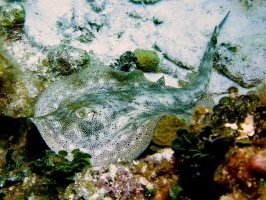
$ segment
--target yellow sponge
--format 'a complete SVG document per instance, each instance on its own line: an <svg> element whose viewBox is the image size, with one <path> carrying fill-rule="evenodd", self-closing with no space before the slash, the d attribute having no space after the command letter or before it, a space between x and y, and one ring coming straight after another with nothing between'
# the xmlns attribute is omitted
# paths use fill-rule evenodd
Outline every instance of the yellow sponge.
<svg viewBox="0 0 266 200"><path fill-rule="evenodd" d="M153 138L152 140L155 144L163 146L169 146L176 136L176 131L181 127L186 127L186 123L176 116L172 115L166 114L157 124L155 129Z"/></svg>
<svg viewBox="0 0 266 200"><path fill-rule="evenodd" d="M137 59L136 63L138 68L145 72L157 71L156 70L158 65L160 61L160 60L157 53L155 51L149 50L139 49L139 48L135 50L134 53Z"/></svg>

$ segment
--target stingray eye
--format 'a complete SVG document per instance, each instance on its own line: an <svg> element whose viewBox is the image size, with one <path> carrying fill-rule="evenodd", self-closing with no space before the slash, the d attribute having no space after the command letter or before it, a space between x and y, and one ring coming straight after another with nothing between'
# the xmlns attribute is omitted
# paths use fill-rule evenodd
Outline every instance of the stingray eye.
<svg viewBox="0 0 266 200"><path fill-rule="evenodd" d="M93 120L94 116L96 113L95 111L91 109L86 107L81 107L83 108L78 109L75 113L77 117L81 119L86 118L89 120Z"/></svg>

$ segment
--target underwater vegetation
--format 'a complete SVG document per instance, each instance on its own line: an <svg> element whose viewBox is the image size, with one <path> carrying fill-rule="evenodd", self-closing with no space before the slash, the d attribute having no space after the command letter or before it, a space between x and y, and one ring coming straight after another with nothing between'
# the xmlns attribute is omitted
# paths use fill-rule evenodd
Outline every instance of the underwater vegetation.
<svg viewBox="0 0 266 200"><path fill-rule="evenodd" d="M160 61L160 60L156 52L151 50L139 49L135 49L133 52L129 51L126 52L121 55L119 59L116 59L115 63L110 65L115 69L127 72L139 69L145 72L155 72Z"/></svg>
<svg viewBox="0 0 266 200"><path fill-rule="evenodd" d="M232 95L233 96L225 97L221 98L218 105L214 106L213 111L212 119L217 126L222 126L227 123L233 124L234 123L239 126L241 122L242 124L246 118L248 114L253 114L253 112L258 105L259 101L260 101L259 97L255 94L243 95L237 96L237 92ZM235 88L230 88L233 89Z"/></svg>
<svg viewBox="0 0 266 200"><path fill-rule="evenodd" d="M67 153L62 150L58 155L48 149L46 145L38 135L36 129L34 129L27 119L13 119L9 117L0 116L0 125L1 129L0 140L0 150L1 154L0 165L0 199L26 199L32 197L46 199L58 199L64 188L73 181L74 174L81 171L84 168L90 166L89 155L78 150L74 150L72 153L74 158L72 162L68 161L65 157Z"/></svg>
<svg viewBox="0 0 266 200"><path fill-rule="evenodd" d="M256 94L240 95L237 94L237 88L229 88L230 97L224 97L220 100L219 104L215 106L211 114L206 113L205 120L205 125L200 129L195 129L195 123L189 128L181 128L177 131L176 136L170 147L175 151L177 173L179 176L177 183L170 189L170 196L174 199L217 199L223 195L221 199L225 198L240 199L262 199L265 194L266 151L265 140L265 126L262 128L261 124L265 124L265 119L262 113L257 115L258 110L265 110L265 108L259 107L259 98ZM242 125L246 123L244 119L253 116L255 129L255 133L249 136L247 128ZM227 123L235 123L238 128L229 127ZM244 133L242 132L246 132L246 137L238 137Z"/></svg>
<svg viewBox="0 0 266 200"><path fill-rule="evenodd" d="M10 4L6 6L0 6L0 36L8 38L14 38L14 36L18 37L18 34L23 30L26 14L24 9L21 5L14 3L15 4Z"/></svg>
<svg viewBox="0 0 266 200"><path fill-rule="evenodd" d="M68 153L65 151L60 151L57 156L53 151L47 150L46 153L45 157L36 161L30 163L30 167L32 171L38 174L44 175L53 179L59 182L57 183L60 184L69 184L69 182L73 181L73 180L75 173L82 171L84 167L89 167L91 166L90 161L90 155L86 153L82 152L78 149L74 149L71 153L73 157L72 161L67 160L66 157Z"/></svg>

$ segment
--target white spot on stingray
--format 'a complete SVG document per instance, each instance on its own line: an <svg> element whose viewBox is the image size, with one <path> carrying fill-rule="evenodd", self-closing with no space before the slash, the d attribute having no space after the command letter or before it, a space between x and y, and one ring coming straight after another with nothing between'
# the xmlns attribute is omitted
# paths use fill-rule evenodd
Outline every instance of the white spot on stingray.
<svg viewBox="0 0 266 200"><path fill-rule="evenodd" d="M95 135L91 135L90 138L93 142L94 141L96 140L96 136Z"/></svg>
<svg viewBox="0 0 266 200"><path fill-rule="evenodd" d="M53 125L55 128L59 128L60 127L60 123L58 121L54 121Z"/></svg>
<svg viewBox="0 0 266 200"><path fill-rule="evenodd" d="M112 79L108 82L112 84L116 83L116 81Z"/></svg>
<svg viewBox="0 0 266 200"><path fill-rule="evenodd" d="M50 115L46 118L49 120L53 120L54 118L54 117Z"/></svg>
<svg viewBox="0 0 266 200"><path fill-rule="evenodd" d="M101 155L102 151L98 149L99 150L95 150L94 153L94 157Z"/></svg>
<svg viewBox="0 0 266 200"><path fill-rule="evenodd" d="M75 145L69 144L69 149L73 150L74 149L77 147L73 146Z"/></svg>
<svg viewBox="0 0 266 200"><path fill-rule="evenodd" d="M139 87L139 83L134 83L135 88L136 87Z"/></svg>
<svg viewBox="0 0 266 200"><path fill-rule="evenodd" d="M99 138L101 139L105 137L104 133L102 132L99 133Z"/></svg>
<svg viewBox="0 0 266 200"><path fill-rule="evenodd" d="M93 82L92 81L88 81L87 84L89 86L93 85Z"/></svg>
<svg viewBox="0 0 266 200"><path fill-rule="evenodd" d="M103 79L99 79L98 84L102 85L106 83L105 82Z"/></svg>

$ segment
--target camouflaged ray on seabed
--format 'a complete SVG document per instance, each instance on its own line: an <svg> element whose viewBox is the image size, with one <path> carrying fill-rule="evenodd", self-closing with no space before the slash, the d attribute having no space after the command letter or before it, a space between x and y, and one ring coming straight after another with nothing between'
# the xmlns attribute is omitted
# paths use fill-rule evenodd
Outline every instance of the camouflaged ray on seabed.
<svg viewBox="0 0 266 200"><path fill-rule="evenodd" d="M229 14L229 12L218 26L214 30L213 34L202 59L196 76L189 85L182 88L176 88L168 87L148 81L144 76L142 71L137 70L130 72L119 71L100 64L96 66L90 66L79 73L68 76L54 83L41 94L35 108L34 118L31 119L37 126L43 138L49 147L56 152L63 150L70 152L74 149L78 148L92 156L91 161L93 165L102 165L117 161L117 159L132 160L141 154L149 144L152 138L155 125L164 114L169 113L180 115L190 109L195 105L196 101L207 88L211 73L213 63L212 58L216 48L217 38L219 33Z"/></svg>

